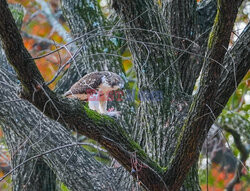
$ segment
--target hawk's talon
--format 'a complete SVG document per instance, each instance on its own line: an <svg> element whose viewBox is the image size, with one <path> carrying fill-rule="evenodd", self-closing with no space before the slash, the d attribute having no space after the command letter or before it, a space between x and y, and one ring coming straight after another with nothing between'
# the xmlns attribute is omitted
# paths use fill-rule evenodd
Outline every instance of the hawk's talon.
<svg viewBox="0 0 250 191"><path fill-rule="evenodd" d="M105 114L111 117L119 118L121 114L121 112L119 111L110 111L112 112L108 112Z"/></svg>
<svg viewBox="0 0 250 191"><path fill-rule="evenodd" d="M112 112L116 110L114 109L116 108L112 107L108 109L108 112Z"/></svg>

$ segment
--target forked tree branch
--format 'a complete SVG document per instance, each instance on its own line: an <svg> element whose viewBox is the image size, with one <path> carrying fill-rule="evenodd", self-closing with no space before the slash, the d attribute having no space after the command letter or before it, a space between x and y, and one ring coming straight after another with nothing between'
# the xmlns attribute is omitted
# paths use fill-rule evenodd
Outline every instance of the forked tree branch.
<svg viewBox="0 0 250 191"><path fill-rule="evenodd" d="M161 178L162 170L159 166L146 155L139 145L134 142L127 134L121 126L112 119L106 116L96 113L78 101L68 99L54 93L45 85L44 81L31 56L25 48L21 37L16 26L13 18L8 8L7 2L4 0L0 0L0 36L6 56L9 62L15 69L22 86L21 95L22 98L26 99L42 111L49 117L56 120L74 130L95 140L105 147L110 154L130 172L134 167L131 159L136 155L137 165L142 166L141 170L131 174L145 185L149 190L158 190L154 187L164 188L164 183Z"/></svg>
<svg viewBox="0 0 250 191"><path fill-rule="evenodd" d="M197 32L197 14L196 10L197 0L191 0L188 1L184 0L174 0L169 3L170 9L170 14L169 18L171 33L171 35L176 36L182 38L172 38L172 42L174 47L180 50L186 50L191 52L198 53L197 48L199 39L204 37L201 36L195 39ZM197 61L198 58L189 53L187 53L180 51L176 51L176 57L177 63L180 73L180 77L183 91L191 96L195 83L195 82L198 77L200 70L203 64ZM200 55L200 50L199 53Z"/></svg>
<svg viewBox="0 0 250 191"><path fill-rule="evenodd" d="M135 156L142 168L138 171L133 171L132 175L140 181L150 190L178 190L182 184L188 171L199 155L199 151L204 140L206 134L213 121L211 117L217 117L222 109L222 107L214 116L213 112L215 108L215 99L218 92L216 91L220 86L222 65L217 63L222 63L228 44L231 32L237 12L242 0L233 0L229 3L225 0L220 0L218 4L219 8L215 22L214 29L210 38L208 57L213 58L205 61L200 89L197 94L191 107L180 137L178 146L171 162L164 176L164 182L162 179L163 171L156 162L152 161L143 151L127 134L122 127L117 124L116 121L106 116L94 112L78 101L74 100L70 100L54 93L46 86L42 77L30 55L23 45L22 40L5 0L0 0L0 37L7 57L9 62L15 69L22 86L21 96L33 104L51 118L57 120L62 124L71 128L95 140L105 147L111 155L129 171L133 170L135 164L133 162ZM168 188L164 187L166 183ZM229 94L225 99L229 98Z"/></svg>
<svg viewBox="0 0 250 191"><path fill-rule="evenodd" d="M0 106L0 123L3 131L12 156L13 169L8 173L12 173L12 181L17 184L14 187L18 189L20 185L26 184L31 177L37 179L41 174L39 173L33 176L32 172L35 173L33 166L36 163L37 157L31 157L38 153L46 153L49 151L54 151L44 155L40 155L38 160L40 161L44 160L50 166L50 170L56 172L57 178L65 184L70 190L93 190L94 187L97 190L118 190L125 190L119 180L116 179L117 177L114 169L108 167L95 160L92 154L88 152L82 147L76 145L69 148L61 147L63 150L57 150L60 146L75 143L75 138L64 128L54 120L50 120L39 111L30 103L17 97L16 92L17 85L15 75L9 72L11 67L8 63L1 47L0 48ZM37 184L33 185L32 179L28 185L30 185L34 191L34 187L41 189L41 185ZM47 175L42 181L47 189L47 186L51 187L46 180ZM28 157L29 164L21 162ZM41 171L45 171L50 174L44 166ZM0 179L0 183L2 181L7 174ZM49 181L54 181L49 177L48 177ZM23 171L27 176L25 177ZM33 162L30 161L34 158Z"/></svg>
<svg viewBox="0 0 250 191"><path fill-rule="evenodd" d="M217 8L217 14L214 23L213 29L209 37L207 57L214 60L205 60L203 67L201 81L199 89L190 108L187 118L183 126L179 139L177 147L171 163L169 166L164 178L170 190L178 190L182 184L181 184L193 163L198 159L201 148L209 129L222 110L223 107L214 115L215 105L215 101L217 93L219 87L221 71L226 68L222 64L229 43L230 37L238 11L238 7L242 4L242 0L234 0L229 2L225 0L219 0ZM228 100L230 96L229 94L223 99ZM245 70L246 75L247 70Z"/></svg>
<svg viewBox="0 0 250 191"><path fill-rule="evenodd" d="M246 73L250 68L250 48L249 50L250 44L250 23L248 23L248 24L245 28L232 48L226 53L225 58L223 64L226 68L226 70L222 70L219 81L219 86L215 100L216 105L214 111L214 113L217 117L221 111L221 110L226 104L228 99L224 99L232 95L238 85L246 74Z"/></svg>

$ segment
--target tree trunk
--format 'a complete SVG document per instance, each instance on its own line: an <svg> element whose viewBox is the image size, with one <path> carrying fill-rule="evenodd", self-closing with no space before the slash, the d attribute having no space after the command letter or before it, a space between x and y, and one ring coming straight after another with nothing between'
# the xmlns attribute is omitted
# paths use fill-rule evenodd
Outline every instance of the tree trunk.
<svg viewBox="0 0 250 191"><path fill-rule="evenodd" d="M56 176L47 164L43 160L42 158L38 158L30 162L22 165L21 167L14 171L12 175L12 179L13 191L18 191L22 190L27 191L56 191ZM28 143L26 139L26 141L14 133L11 127L7 127L2 122L1 126L4 131L4 135L10 151L11 155L11 160L12 168L16 168L19 165L24 161L37 154Z"/></svg>
<svg viewBox="0 0 250 191"><path fill-rule="evenodd" d="M45 191L43 190L50 191L56 191L56 176L46 163L41 158L37 158L29 163L22 165L19 169L14 171L12 175L12 179L13 191L21 191L19 190L28 191ZM0 120L1 127L3 130L5 139L9 149L11 156L11 163L12 169L15 168L27 159L37 154L32 148L29 142L12 130L16 127L10 124L6 125L7 124ZM6 71L7 77L17 83L17 79L15 79L15 72L11 69L7 63L7 60L5 56L1 46L0 47L0 71ZM18 15L23 15L23 11L22 7L14 5L10 8L17 12ZM21 27L23 16L15 18L17 25L20 29Z"/></svg>
<svg viewBox="0 0 250 191"><path fill-rule="evenodd" d="M99 142L135 179L144 188L150 190L200 190L197 175L197 161L202 144L211 125L215 119L220 113L235 88L230 86L232 82L238 84L249 69L249 52L246 48L249 44L249 25L230 52L226 55L226 50L238 8L242 1L233 0L230 4L224 0L218 1L218 9L216 19L213 23L215 8L214 1L204 1L196 11L196 1L185 1L180 0L161 4L157 4L150 0L113 0L113 7L118 15L122 17L123 23L115 23L117 17L110 21L103 17L98 5L90 1L62 1L64 12L75 37L81 35L81 40L78 44L81 57L72 65L76 69L61 81L68 87L74 82L68 79L78 79L86 72L107 69L118 73L122 72L121 60L116 58L107 58L101 55L120 54L116 50L122 47L126 41L132 55L135 70L137 74L137 87L150 93L159 90L164 94L160 101L142 101L139 106L125 102L123 103L124 113L121 120L114 120L90 110L83 104L77 101L66 99L48 89L29 54L24 47L20 36L5 5L5 1L1 0L0 7L3 11L0 15L3 19L0 22L0 34L9 63L14 66L22 86L21 96L37 107L46 115L60 123L59 124L45 118L40 129L32 129L33 136L29 137L33 149L39 153L51 150L58 145L65 143L70 144L74 141L61 125L65 126ZM83 149L75 145L75 151L68 149L43 155L47 164L54 170L59 178L72 190L127 190L134 187L124 185L128 177L128 173L107 167L97 162ZM23 112L25 107L24 103L20 102L14 112L7 106L0 111L1 120L6 122L5 112L13 116L12 123L18 126L15 120L16 116L15 112ZM202 25L200 17L211 12L212 16L203 21L214 25L208 41L209 26ZM197 95L191 96L194 85L199 73L202 77ZM5 96L2 101L8 100L11 96L11 87L7 87L0 92ZM18 129L18 133L23 136L29 135L30 127L24 125L25 129ZM35 119L31 121L20 120L24 124L35 124L34 120L38 120L40 115L35 115ZM232 54L237 60L237 64L229 59ZM32 111L29 115L37 111L29 105ZM49 135L40 140L41 135ZM107 26L116 24L112 29ZM207 50L205 60L203 53ZM97 26L97 30L92 26ZM33 144L38 142L43 144Z"/></svg>

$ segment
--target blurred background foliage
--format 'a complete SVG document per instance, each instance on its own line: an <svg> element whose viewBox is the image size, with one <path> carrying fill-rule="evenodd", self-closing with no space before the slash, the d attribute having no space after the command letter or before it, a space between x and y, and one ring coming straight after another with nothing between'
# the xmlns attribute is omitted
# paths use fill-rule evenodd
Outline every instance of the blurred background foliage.
<svg viewBox="0 0 250 191"><path fill-rule="evenodd" d="M236 191L245 190L250 191L249 183L250 177L248 171L249 164L248 155L250 148L250 77L250 72L249 72L242 81L235 92L231 97L219 118L209 134L203 148L199 163L200 167L199 173L202 190L208 190L221 191L225 189L231 180L235 177L235 173L239 163L243 165L240 171L242 174L240 180L234 188ZM35 58L50 52L72 41L69 28L62 14L59 0L7 0L12 4L21 4L24 8L24 16L23 18L21 32L25 46L34 58ZM50 81L56 73L59 67L67 62L71 55L70 49L64 48L59 51L42 58L35 60L40 71L46 81ZM245 0L239 12L231 40L231 47L250 19L250 2ZM131 55L128 49L124 48L122 52L122 62L126 76L128 80L128 86L131 90L136 89L136 75L133 66ZM89 150L94 155L96 159L107 164L112 162L107 152L94 141L81 136L77 139L84 143L83 147ZM10 160L10 156L7 149L2 132L0 130L0 177L11 169ZM97 0L106 19L108 19L114 13L110 6L109 0ZM11 190L11 176L0 182L0 190ZM50 84L50 88L54 89L57 82L60 78L60 75L54 82ZM66 186L61 183L60 190L68 190ZM239 146L235 137L237 135L242 147ZM246 157L241 158L245 153ZM161 6L161 1L157 1ZM197 0L198 4L201 1ZM139 100L134 100L138 103Z"/></svg>

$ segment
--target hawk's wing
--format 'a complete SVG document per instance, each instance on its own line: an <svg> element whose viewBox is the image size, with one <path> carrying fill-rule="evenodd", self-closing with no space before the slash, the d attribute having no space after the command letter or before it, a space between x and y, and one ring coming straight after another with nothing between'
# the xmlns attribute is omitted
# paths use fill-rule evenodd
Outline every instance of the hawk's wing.
<svg viewBox="0 0 250 191"><path fill-rule="evenodd" d="M101 91L104 93L121 88L123 88L124 84L124 82L121 78L121 77L114 73L107 71L103 71L99 72L93 72L88 74L83 77L70 88L70 90L65 93L64 96L72 98L77 98L81 100L87 100L88 96L88 94L91 94L96 91Z"/></svg>
<svg viewBox="0 0 250 191"><path fill-rule="evenodd" d="M87 95L94 91L98 91L98 89L99 87L102 82L102 76L96 72L95 73L91 73L86 75L83 77L70 88L64 95L64 96L72 98L77 98L81 100L87 100Z"/></svg>

